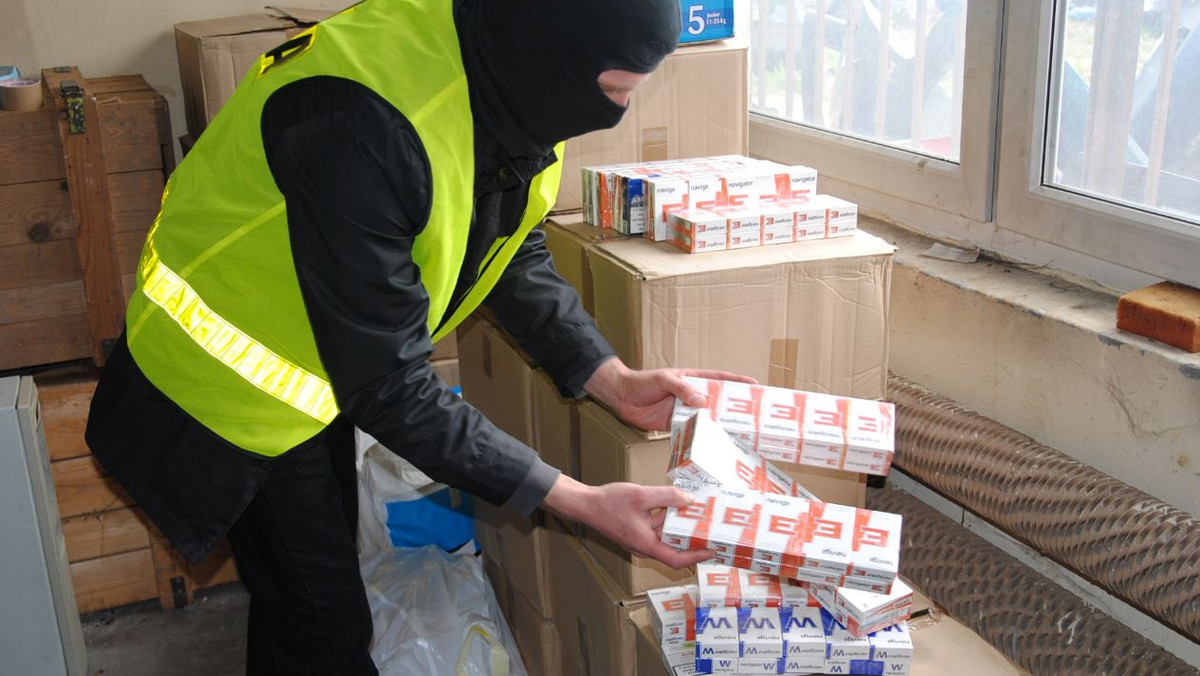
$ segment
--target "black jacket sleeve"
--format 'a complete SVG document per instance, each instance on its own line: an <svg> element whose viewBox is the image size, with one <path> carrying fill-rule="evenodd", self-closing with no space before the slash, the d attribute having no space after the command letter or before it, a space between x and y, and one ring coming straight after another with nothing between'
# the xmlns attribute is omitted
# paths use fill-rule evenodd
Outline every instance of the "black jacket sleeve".
<svg viewBox="0 0 1200 676"><path fill-rule="evenodd" d="M503 326L554 380L564 394L575 397L583 396L583 386L599 365L615 355L614 350L597 329L592 317L584 310L577 292L555 271L550 253L545 245L545 234L539 227L531 233L490 294L485 304L494 311Z"/></svg>
<svg viewBox="0 0 1200 676"><path fill-rule="evenodd" d="M495 503L508 501L526 514L540 503L559 473L541 461L534 451L502 431L453 393L433 373L428 362L432 349L426 323L429 301L410 253L430 210L429 162L414 130L397 110L368 89L356 83L330 78L296 82L277 91L264 109L263 138L271 171L287 203L291 246L298 279L323 364L343 414L386 447L406 458L431 477Z"/></svg>

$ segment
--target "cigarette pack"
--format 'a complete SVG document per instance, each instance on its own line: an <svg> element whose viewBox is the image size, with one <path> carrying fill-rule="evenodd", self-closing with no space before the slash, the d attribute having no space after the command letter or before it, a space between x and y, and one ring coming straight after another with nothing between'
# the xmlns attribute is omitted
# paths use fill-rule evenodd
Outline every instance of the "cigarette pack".
<svg viewBox="0 0 1200 676"><path fill-rule="evenodd" d="M753 211L758 205L759 201L756 189L756 178L753 172L742 170L735 170L721 176L722 190L723 199L722 204L730 206L739 206Z"/></svg>
<svg viewBox="0 0 1200 676"><path fill-rule="evenodd" d="M689 382L708 395L707 414L722 427L738 445L767 459L883 475L889 471L894 452L894 404L832 395L743 383L689 378ZM674 417L678 422L690 415L693 409L677 401Z"/></svg>
<svg viewBox="0 0 1200 676"><path fill-rule="evenodd" d="M857 228L858 208L856 204L827 194L820 194L814 196L810 201L811 205L817 206L825 210L825 230L824 237L829 238L851 235Z"/></svg>
<svg viewBox="0 0 1200 676"><path fill-rule="evenodd" d="M740 648L738 629L738 609L734 607L698 607L696 618L696 666L699 673L737 673L738 659Z"/></svg>
<svg viewBox="0 0 1200 676"><path fill-rule="evenodd" d="M650 610L650 619L652 630L662 646L677 645L694 641L695 615L699 591L696 585L680 586L647 591L647 597Z"/></svg>
<svg viewBox="0 0 1200 676"><path fill-rule="evenodd" d="M670 229L669 214L675 211L690 208L687 178L672 174L662 176L650 178L647 182L646 193L648 206L647 213L647 238L657 241L668 241Z"/></svg>
<svg viewBox="0 0 1200 676"><path fill-rule="evenodd" d="M691 253L725 250L727 246L727 223L725 218L706 210L695 208L676 210L669 214L670 226L668 236L670 242L682 250Z"/></svg>
<svg viewBox="0 0 1200 676"><path fill-rule="evenodd" d="M881 594L846 588L817 585L808 586L811 594L834 618L854 636L861 636L872 633L905 620L911 616L912 589L898 578L893 582L891 593Z"/></svg>
<svg viewBox="0 0 1200 676"><path fill-rule="evenodd" d="M710 211L726 219L726 245L727 249L751 248L761 246L762 242L762 230L761 213L756 207L731 205L709 207Z"/></svg>

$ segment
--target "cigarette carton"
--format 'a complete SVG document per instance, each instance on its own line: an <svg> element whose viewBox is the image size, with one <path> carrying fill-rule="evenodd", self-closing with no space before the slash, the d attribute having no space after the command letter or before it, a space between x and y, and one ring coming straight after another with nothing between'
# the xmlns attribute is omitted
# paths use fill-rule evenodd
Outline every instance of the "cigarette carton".
<svg viewBox="0 0 1200 676"><path fill-rule="evenodd" d="M694 667L696 659L696 645L694 640L681 643L661 646L664 661L667 665L672 667L680 665L690 665Z"/></svg>
<svg viewBox="0 0 1200 676"><path fill-rule="evenodd" d="M826 226L825 237L829 238L850 235L857 229L857 222L858 208L856 204L830 195L817 195L812 202L821 206L826 210Z"/></svg>
<svg viewBox="0 0 1200 676"><path fill-rule="evenodd" d="M689 378L689 382L708 395L707 411L709 416L728 432L735 443L749 451L755 451L763 458L837 469L848 469L886 476L894 456L894 404L743 383ZM674 418L681 421L692 412L691 408L677 402Z"/></svg>
<svg viewBox="0 0 1200 676"><path fill-rule="evenodd" d="M854 636L863 636L906 620L911 616L912 589L902 581L897 579L893 582L891 593L879 594L853 589L820 585L810 585L809 589L813 597L844 627Z"/></svg>
<svg viewBox="0 0 1200 676"><path fill-rule="evenodd" d="M794 226L794 241L803 241L826 238L826 226L828 211L824 205L814 202L802 201L789 201L780 205L792 209Z"/></svg>
<svg viewBox="0 0 1200 676"><path fill-rule="evenodd" d="M740 652L740 660L744 666L747 660L762 661L766 660L777 661L783 657L783 644L780 619L781 615L779 608L755 607L738 608L738 617Z"/></svg>
<svg viewBox="0 0 1200 676"><path fill-rule="evenodd" d="M872 660L883 663L882 676L906 676L911 669L913 658L913 646L908 628L904 621L871 634L869 638L872 648Z"/></svg>
<svg viewBox="0 0 1200 676"><path fill-rule="evenodd" d="M685 409L672 422L671 455L667 475L675 485L702 483L733 488L745 488L760 492L812 498L812 494L788 475L767 461L733 442L726 431L706 416L700 416L695 409Z"/></svg>
<svg viewBox="0 0 1200 676"><path fill-rule="evenodd" d="M823 670L826 653L826 641L820 607L803 607L786 608L781 612L782 620L782 636L784 644L785 673L802 673L819 672Z"/></svg>
<svg viewBox="0 0 1200 676"><path fill-rule="evenodd" d="M779 202L792 200L806 201L816 195L818 173L816 169L799 165L789 166L769 161L759 161L756 170L756 188L760 201L771 202Z"/></svg>
<svg viewBox="0 0 1200 676"><path fill-rule="evenodd" d="M711 563L702 563L697 566L700 605L710 606L763 607L781 607L783 600L781 579L777 576L756 573L746 569Z"/></svg>
<svg viewBox="0 0 1200 676"><path fill-rule="evenodd" d="M762 243L765 245L789 243L795 241L795 210L777 203L761 203L759 208L761 213L762 233Z"/></svg>
<svg viewBox="0 0 1200 676"><path fill-rule="evenodd" d="M726 219L707 210L690 208L671 212L669 216L670 226L668 236L670 242L682 250L691 253L725 250L727 246Z"/></svg>
<svg viewBox="0 0 1200 676"><path fill-rule="evenodd" d="M696 618L696 667L700 673L736 673L739 651L739 642L737 608L731 607L698 607Z"/></svg>
<svg viewBox="0 0 1200 676"><path fill-rule="evenodd" d="M698 595L697 585L687 585L647 591L651 627L660 644L664 646L674 645L694 641L695 614Z"/></svg>
<svg viewBox="0 0 1200 676"><path fill-rule="evenodd" d="M822 609L822 617L826 643L826 652L824 673L832 674L871 673L863 669L870 669L870 665L860 664L871 659L871 645L869 637L856 637L839 624L831 615Z"/></svg>
<svg viewBox="0 0 1200 676"><path fill-rule="evenodd" d="M704 673L712 673L710 672L702 672L696 669L694 659L693 662L675 665L669 665L671 673L675 676L693 676Z"/></svg>

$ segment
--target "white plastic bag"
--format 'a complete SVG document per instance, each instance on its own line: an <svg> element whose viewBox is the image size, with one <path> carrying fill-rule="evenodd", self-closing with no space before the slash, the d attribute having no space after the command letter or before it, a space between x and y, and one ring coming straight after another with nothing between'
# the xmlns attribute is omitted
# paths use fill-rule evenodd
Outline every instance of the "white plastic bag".
<svg viewBox="0 0 1200 676"><path fill-rule="evenodd" d="M480 557L448 554L436 546L415 549L386 549L361 558L360 563L374 624L371 654L382 676L527 676L514 639L505 622L490 584L484 574Z"/></svg>
<svg viewBox="0 0 1200 676"><path fill-rule="evenodd" d="M357 544L359 555L363 556L398 546L418 547L428 544L439 544L448 549L454 549L473 538L470 516L470 497L443 484L435 482L401 457L387 449L361 430L356 430L358 512ZM473 554L474 545L460 549Z"/></svg>

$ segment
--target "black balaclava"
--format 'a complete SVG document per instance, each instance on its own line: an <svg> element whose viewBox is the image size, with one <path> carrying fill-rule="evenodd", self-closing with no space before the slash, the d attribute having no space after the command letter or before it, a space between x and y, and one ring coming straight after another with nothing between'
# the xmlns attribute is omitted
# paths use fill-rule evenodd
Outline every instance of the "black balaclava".
<svg viewBox="0 0 1200 676"><path fill-rule="evenodd" d="M455 0L455 19L471 94L473 112L482 127L513 157L540 157L546 155L556 143L593 130L610 128L619 122L626 108L608 98L595 80L604 70L617 69L650 74L675 47L680 33L679 0Z"/></svg>

